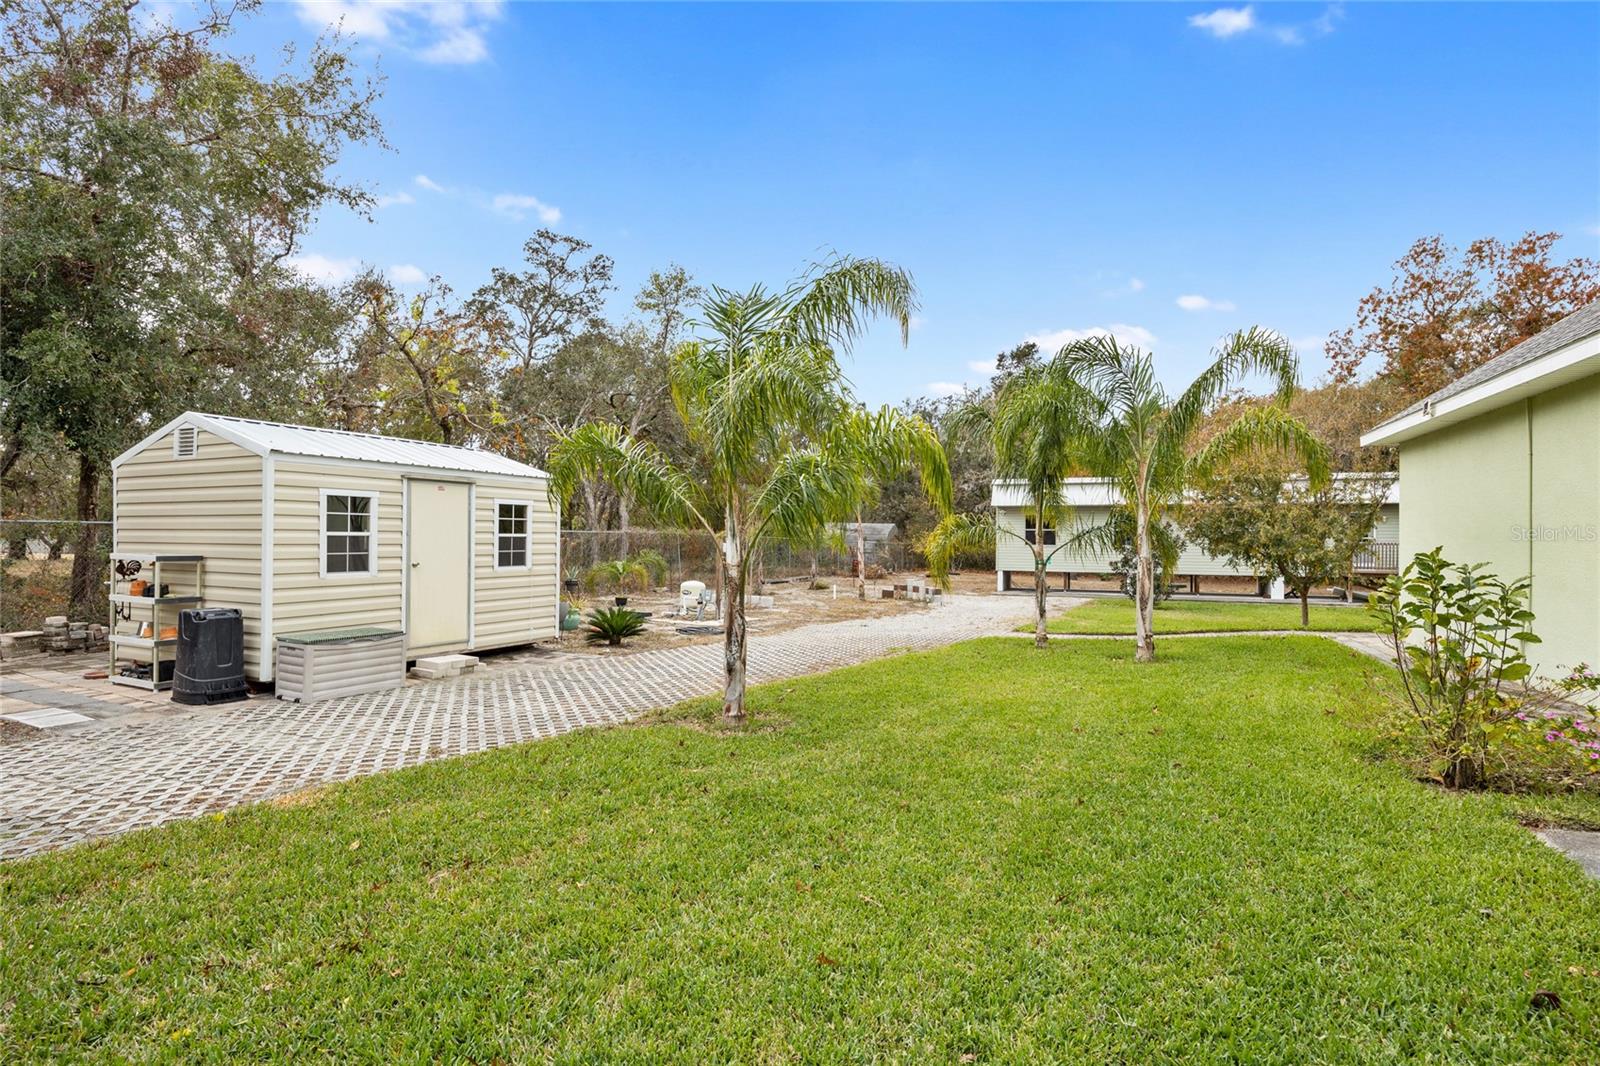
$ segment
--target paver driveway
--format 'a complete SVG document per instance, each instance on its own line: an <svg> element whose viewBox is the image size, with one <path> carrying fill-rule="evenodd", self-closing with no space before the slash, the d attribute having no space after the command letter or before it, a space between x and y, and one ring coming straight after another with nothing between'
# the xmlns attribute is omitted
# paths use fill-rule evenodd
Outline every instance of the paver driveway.
<svg viewBox="0 0 1600 1066"><path fill-rule="evenodd" d="M20 857L77 842L213 812L310 786L555 735L577 728L618 723L652 709L719 690L722 673L721 645L712 643L611 657L560 657L554 665L530 661L453 680L304 705L256 700L187 717L82 730L0 748L0 859ZM941 606L883 618L812 625L750 640L750 681L759 683L862 662L901 650L930 648L1009 629L1032 611L1026 597L954 596Z"/></svg>

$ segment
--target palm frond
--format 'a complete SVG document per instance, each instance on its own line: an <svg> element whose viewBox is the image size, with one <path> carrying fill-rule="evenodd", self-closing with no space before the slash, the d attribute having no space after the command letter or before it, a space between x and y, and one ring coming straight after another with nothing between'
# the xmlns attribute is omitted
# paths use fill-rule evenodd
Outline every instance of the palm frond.
<svg viewBox="0 0 1600 1066"><path fill-rule="evenodd" d="M1098 399L1103 417L1126 419L1148 409L1164 405L1165 397L1156 378L1151 358L1134 347L1121 345L1114 336L1104 335L1080 339L1062 347L1048 365L1048 372L1053 376L1076 383Z"/></svg>
<svg viewBox="0 0 1600 1066"><path fill-rule="evenodd" d="M1114 518L1104 522L1079 528L1065 543L1076 549L1103 554L1117 553L1122 551L1126 545L1126 528L1117 523Z"/></svg>
<svg viewBox="0 0 1600 1066"><path fill-rule="evenodd" d="M1163 428L1163 434L1176 442L1180 448L1213 405L1229 388L1250 373L1264 373L1274 381L1276 401L1285 403L1294 392L1298 374L1298 359L1291 344L1281 334L1256 326L1227 336L1213 351L1213 361L1191 384L1172 406Z"/></svg>
<svg viewBox="0 0 1600 1066"><path fill-rule="evenodd" d="M1247 454L1277 451L1292 455L1305 468L1313 490L1321 490L1330 480L1329 450L1304 424L1278 405L1249 409L1233 421L1188 462L1188 480L1203 480L1213 477L1233 460Z"/></svg>
<svg viewBox="0 0 1600 1066"><path fill-rule="evenodd" d="M948 588L950 566L956 556L964 552L992 551L996 542L997 533L1004 530L998 526L992 513L957 513L947 515L921 539L920 547L927 560L929 573L942 587Z"/></svg>
<svg viewBox="0 0 1600 1066"><path fill-rule="evenodd" d="M896 321L901 333L902 345L908 342L911 317L919 308L914 281L908 272L886 261L870 258L839 257L821 264L794 285L787 295L789 302L779 330L803 344L821 344L846 353L873 317L884 316Z"/></svg>
<svg viewBox="0 0 1600 1066"><path fill-rule="evenodd" d="M651 444L632 437L615 423L590 422L568 433L558 434L547 461L551 478L548 492L553 501L563 506L583 480L603 477L660 520L679 526L698 525L715 534L702 513L696 484Z"/></svg>
<svg viewBox="0 0 1600 1066"><path fill-rule="evenodd" d="M852 416L843 422L846 432L840 446L856 449L862 462L869 470L877 486L908 470L915 470L929 501L941 515L949 513L953 505L953 481L946 452L936 430L922 418L886 405L873 413L856 407Z"/></svg>
<svg viewBox="0 0 1600 1066"><path fill-rule="evenodd" d="M853 456L824 448L811 447L788 451L776 461L772 475L753 501L752 511L756 524L750 535L752 548L768 536L776 536L800 542L808 542L816 538L827 525L844 521L850 517L864 493L864 470Z"/></svg>

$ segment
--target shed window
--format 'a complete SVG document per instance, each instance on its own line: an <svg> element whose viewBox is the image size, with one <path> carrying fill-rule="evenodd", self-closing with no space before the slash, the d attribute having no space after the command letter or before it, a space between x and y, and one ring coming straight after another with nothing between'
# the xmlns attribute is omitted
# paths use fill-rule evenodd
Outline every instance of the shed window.
<svg viewBox="0 0 1600 1066"><path fill-rule="evenodd" d="M497 501L496 512L496 568L525 568L529 565L530 543L529 520L529 503Z"/></svg>
<svg viewBox="0 0 1600 1066"><path fill-rule="evenodd" d="M1031 516L1025 516L1025 538L1028 544L1038 544L1038 526L1035 518ZM1055 545L1057 538L1056 530L1053 525L1046 524L1044 530L1043 543L1047 546Z"/></svg>
<svg viewBox="0 0 1600 1066"><path fill-rule="evenodd" d="M376 572L375 546L373 537L378 498L376 494L324 490L322 496L323 575L372 574Z"/></svg>

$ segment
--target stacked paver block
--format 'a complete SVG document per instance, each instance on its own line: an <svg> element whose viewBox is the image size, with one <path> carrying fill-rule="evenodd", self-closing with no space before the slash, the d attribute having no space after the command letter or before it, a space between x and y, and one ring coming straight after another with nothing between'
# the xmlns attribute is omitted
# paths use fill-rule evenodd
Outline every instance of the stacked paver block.
<svg viewBox="0 0 1600 1066"><path fill-rule="evenodd" d="M476 657L462 654L451 654L417 659L410 673L411 678L438 680L457 677L474 672L480 660Z"/></svg>
<svg viewBox="0 0 1600 1066"><path fill-rule="evenodd" d="M94 650L105 646L107 627L101 625L78 621L69 621L66 616L52 616L45 620L41 642L44 649L56 653L67 653Z"/></svg>

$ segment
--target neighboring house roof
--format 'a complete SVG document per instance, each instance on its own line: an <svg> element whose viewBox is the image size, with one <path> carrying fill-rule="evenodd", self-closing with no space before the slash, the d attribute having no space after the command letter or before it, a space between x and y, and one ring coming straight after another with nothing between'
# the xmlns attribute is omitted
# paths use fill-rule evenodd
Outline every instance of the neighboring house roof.
<svg viewBox="0 0 1600 1066"><path fill-rule="evenodd" d="M1120 492L1111 479L1098 477L1074 477L1068 479L1063 487L1062 502L1071 507L1111 507L1123 502ZM997 479L992 482L991 505L997 508L1021 508L1029 505L1025 483L1013 480ZM1390 475L1360 472L1338 472L1333 474L1335 481L1366 480L1386 477ZM1399 478L1391 478L1384 503L1397 505L1400 501ZM1303 481L1303 478L1291 478L1290 481Z"/></svg>
<svg viewBox="0 0 1600 1066"><path fill-rule="evenodd" d="M1523 341L1368 431L1360 440L1363 445L1399 443L1558 386L1600 372L1600 300L1589 303L1528 340Z"/></svg>
<svg viewBox="0 0 1600 1066"><path fill-rule="evenodd" d="M546 477L543 471L496 453L469 448L378 435L191 412L184 413L151 434L114 461L114 467L183 424L207 431L259 455L284 455L386 464L399 466L522 477Z"/></svg>

